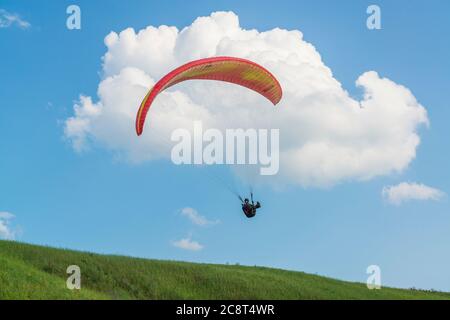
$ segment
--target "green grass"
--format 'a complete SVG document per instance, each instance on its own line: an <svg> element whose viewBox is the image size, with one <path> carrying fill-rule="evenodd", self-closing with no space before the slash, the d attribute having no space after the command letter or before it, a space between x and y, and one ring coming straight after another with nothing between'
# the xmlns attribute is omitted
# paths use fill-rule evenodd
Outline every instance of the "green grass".
<svg viewBox="0 0 450 320"><path fill-rule="evenodd" d="M377 290L368 290L365 284L346 282L309 274L270 268L227 265L200 264L181 262L150 260L118 256L103 255L44 247L8 241L0 241L0 299L450 299L450 293L384 288ZM71 291L66 288L66 268L70 265L77 265L81 268L82 289Z"/></svg>

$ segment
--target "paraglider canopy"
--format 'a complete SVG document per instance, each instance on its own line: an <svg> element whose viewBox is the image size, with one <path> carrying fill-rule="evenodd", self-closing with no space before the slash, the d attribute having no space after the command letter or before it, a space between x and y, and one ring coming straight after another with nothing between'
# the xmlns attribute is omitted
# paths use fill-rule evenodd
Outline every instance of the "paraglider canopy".
<svg viewBox="0 0 450 320"><path fill-rule="evenodd" d="M275 105L281 100L282 94L282 89L278 81L268 70L256 63L245 59L230 57L213 57L192 61L179 67L169 73L157 82L149 91L143 100L138 111L136 122L136 131L138 136L142 134L147 113L157 95L164 90L178 83L188 80L198 79L203 80L212 80L223 81L243 86L257 92L265 97Z"/></svg>

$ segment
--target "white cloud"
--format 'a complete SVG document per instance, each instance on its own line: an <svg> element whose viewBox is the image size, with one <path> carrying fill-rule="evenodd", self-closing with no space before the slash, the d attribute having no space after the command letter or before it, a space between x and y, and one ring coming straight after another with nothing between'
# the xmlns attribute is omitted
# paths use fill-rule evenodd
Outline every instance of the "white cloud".
<svg viewBox="0 0 450 320"><path fill-rule="evenodd" d="M16 25L20 28L25 29L30 27L31 25L30 23L22 19L19 15L14 13L10 13L4 9L0 9L0 29L3 28L7 28L11 26Z"/></svg>
<svg viewBox="0 0 450 320"><path fill-rule="evenodd" d="M0 238L2 239L13 240L15 237L15 231L11 229L10 224L10 220L16 217L12 214L8 212L0 212Z"/></svg>
<svg viewBox="0 0 450 320"><path fill-rule="evenodd" d="M417 131L420 126L428 124L427 113L407 88L379 75L373 71L363 73L355 83L365 92L361 101L351 97L323 62L320 55L312 44L305 41L301 32L297 30L290 31L277 28L269 31L247 30L240 27L238 18L233 12L216 12L207 17L199 17L189 26L181 30L166 26L155 27L151 26L137 32L130 28L118 33L112 32L104 38L108 50L103 57L103 78L98 87L98 98L84 97L74 106L74 115L65 122L65 135L72 143L75 150L82 151L91 143L102 146L125 161L138 162L170 157L170 133L176 128L192 129L192 120L203 120L203 128L280 128L280 171L277 177L265 177L272 183L287 183L305 186L329 186L348 180L363 180L404 170L415 157L420 138ZM211 81L192 81L177 85L159 95L150 111L143 137L135 136L134 123L138 106L150 87L161 77L173 68L190 60L209 56L235 56L250 59L269 69L280 81L284 93L282 101L276 108L254 92L239 86Z"/></svg>
<svg viewBox="0 0 450 320"><path fill-rule="evenodd" d="M188 207L181 209L181 214L186 217L193 223L200 226L204 226L211 225L219 223L219 221L218 220L214 221L209 220L205 217L199 214L198 211L192 208Z"/></svg>
<svg viewBox="0 0 450 320"><path fill-rule="evenodd" d="M178 248L191 251L199 251L203 249L205 247L204 246L197 242L192 240L188 237L189 238L184 238L180 240L176 241L173 242L173 245Z"/></svg>
<svg viewBox="0 0 450 320"><path fill-rule="evenodd" d="M404 202L412 200L423 200L421 201L430 200L437 201L444 197L445 193L438 189L427 186L423 184L413 183L408 183L404 182L394 186L384 187L382 191L382 195L389 202L396 205L400 205Z"/></svg>

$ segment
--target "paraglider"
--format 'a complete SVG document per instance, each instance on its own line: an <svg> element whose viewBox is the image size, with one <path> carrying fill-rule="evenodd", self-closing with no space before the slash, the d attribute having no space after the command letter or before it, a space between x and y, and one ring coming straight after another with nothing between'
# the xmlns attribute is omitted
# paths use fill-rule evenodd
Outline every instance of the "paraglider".
<svg viewBox="0 0 450 320"><path fill-rule="evenodd" d="M213 57L192 61L179 67L169 73L158 81L149 91L143 100L139 108L136 119L136 132L139 137L143 132L146 116L153 102L159 93L176 84L188 80L212 80L228 82L242 86L257 92L268 99L275 105L282 99L282 89L277 79L268 70L256 63L245 59L233 57Z"/></svg>
<svg viewBox="0 0 450 320"><path fill-rule="evenodd" d="M135 126L138 137L143 133L146 117L149 110L158 94L170 87L178 83L189 80L214 80L227 82L245 87L258 93L268 99L274 105L278 104L282 97L282 89L279 82L272 73L260 65L252 61L240 58L232 57L213 57L192 61L173 70L162 78L148 91L141 104L137 113ZM244 201L239 195L242 209L247 218L251 218L255 216L257 211L261 206L260 202L253 203L253 195L251 192L251 203L247 197Z"/></svg>
<svg viewBox="0 0 450 320"><path fill-rule="evenodd" d="M248 198L245 198L243 201L241 197L238 198L241 200L242 204L242 210L246 216L247 218L251 218L255 216L256 214L256 210L260 208L261 206L260 202L258 200L255 205L253 198L253 193L251 193L251 203Z"/></svg>

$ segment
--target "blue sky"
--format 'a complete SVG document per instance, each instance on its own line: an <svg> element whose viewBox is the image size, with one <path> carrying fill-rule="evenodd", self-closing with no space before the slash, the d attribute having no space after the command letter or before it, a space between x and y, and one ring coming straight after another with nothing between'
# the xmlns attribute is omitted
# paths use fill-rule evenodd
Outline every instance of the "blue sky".
<svg viewBox="0 0 450 320"><path fill-rule="evenodd" d="M381 266L383 285L450 290L450 207L446 197L438 201L410 201L398 206L390 204L380 196L383 187L404 182L419 182L450 193L449 150L448 145L450 112L447 94L450 87L450 50L448 14L450 5L447 1L376 1L382 11L382 30L370 31L365 27L367 6L373 1L351 1L339 3L330 1L280 1L275 5L249 1L197 1L189 5L182 1L153 2L139 1L53 1L43 5L36 2L2 0L0 8L18 15L30 24L26 29L15 24L0 30L0 68L2 76L0 82L0 210L14 214L9 227L22 230L15 238L21 241L96 252L121 254L152 258L217 263L234 263L280 267L344 279L365 282L367 265L375 264ZM102 71L101 57L107 52L103 40L110 31L119 32L128 27L138 30L147 26L172 25L182 29L198 17L229 9L239 16L241 28L267 30L277 28L302 30L305 40L313 44L332 73L353 96L362 95L353 83L365 71L376 70L379 74L407 87L427 110L430 126L418 129L421 139L415 159L400 173L388 174L363 182L355 181L345 182L326 188L292 186L278 190L266 187L256 189L257 197L262 200L264 209L254 220L248 220L241 214L239 205L226 190L206 177L199 168L177 167L164 160L133 164L116 160L106 148L94 146L84 153L77 154L64 136L64 121L73 114L73 105L81 93L95 98ZM66 28L66 7L74 2L82 9L82 30L71 31ZM218 224L203 227L195 225L179 212L184 207L191 207L210 220L221 220ZM201 251L187 251L173 246L173 241L189 237L205 246ZM228 181L234 179L225 168L214 168L209 170Z"/></svg>

